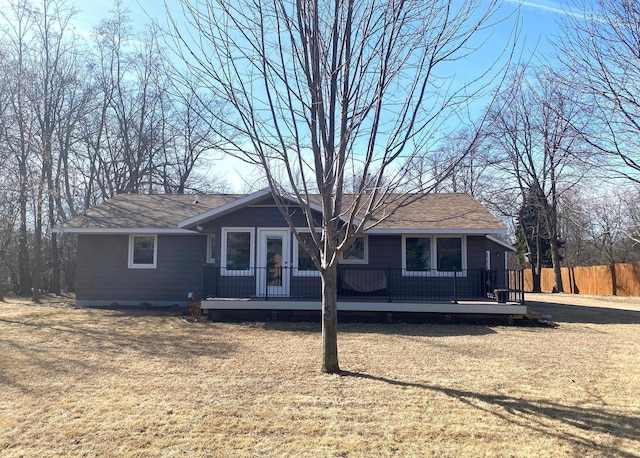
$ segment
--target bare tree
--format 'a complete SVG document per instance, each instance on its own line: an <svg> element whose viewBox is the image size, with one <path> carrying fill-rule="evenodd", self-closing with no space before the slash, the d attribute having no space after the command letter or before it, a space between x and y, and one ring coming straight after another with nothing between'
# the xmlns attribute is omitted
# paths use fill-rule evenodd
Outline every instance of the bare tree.
<svg viewBox="0 0 640 458"><path fill-rule="evenodd" d="M221 138L216 132L225 130L219 122L215 127L198 113L208 110L217 110L222 113L227 111L223 101L212 99L204 95L197 95L198 88L190 86L173 87L171 97L167 98L165 108L162 112L166 118L164 136L165 140L160 157L155 167L156 184L167 193L184 193L190 191L202 192L207 190L220 192L226 189L225 179L198 172L199 167L214 157L218 151ZM169 80L174 80L174 70L167 68L166 72Z"/></svg>
<svg viewBox="0 0 640 458"><path fill-rule="evenodd" d="M73 97L80 82L77 43L70 29L70 22L77 12L64 0L43 2L42 10L33 11L36 31L32 56L32 62L34 74L33 88L30 92L36 128L34 141L39 160L41 187L37 186L38 191L35 209L33 299L37 301L42 287L39 274L42 270L42 254L43 224L48 228L52 227L59 221L58 212L62 210L61 199L60 164L65 161L69 153L65 139L72 135L74 123L69 124L69 118L77 117L77 112L81 110L73 101ZM48 288L56 293L60 291L60 269L57 234L51 232L49 242L52 276Z"/></svg>
<svg viewBox="0 0 640 458"><path fill-rule="evenodd" d="M4 149L10 152L15 164L17 176L19 210L18 249L18 289L21 294L28 295L32 287L32 281L29 251L29 203L32 198L32 193L33 175L32 161L35 153L32 141L35 130L35 124L31 110L29 91L35 79L29 60L30 56L29 52L33 45L33 30L35 26L32 6L27 2L13 2L0 12L3 19L2 36L2 43L6 53L2 65L7 75L12 75L6 81L6 93L8 100L8 107L5 111L2 124L2 137Z"/></svg>
<svg viewBox="0 0 640 458"><path fill-rule="evenodd" d="M633 0L581 0L577 2L578 13L567 15L562 24L562 36L555 43L558 58L566 68L565 75L570 75L571 79L563 78L565 84L583 95L583 103L591 112L590 124L581 129L581 133L595 151L602 153L596 165L600 167L607 166L610 175L621 177L640 183L640 100L637 96L640 82L640 63L638 49L640 38L640 4Z"/></svg>
<svg viewBox="0 0 640 458"><path fill-rule="evenodd" d="M466 193L482 201L483 190L488 186L488 170L489 164L486 141L483 145L482 136L486 134L478 129L466 127L445 138L435 150L416 157L410 172L415 175L424 190L429 190L430 184L435 192Z"/></svg>
<svg viewBox="0 0 640 458"><path fill-rule="evenodd" d="M576 192L563 194L560 201L559 216L560 232L563 236L564 244L563 248L564 258L563 262L565 266L572 267L594 265L598 263L599 254L594 251L589 234L589 228L591 217L589 208L592 201L592 197L577 189Z"/></svg>
<svg viewBox="0 0 640 458"><path fill-rule="evenodd" d="M223 113L224 107L221 102L213 99L196 97L173 82L175 71L159 41L159 30L153 27L146 27L144 33L134 33L129 12L121 1L117 1L108 17L100 21L93 34L93 51L91 66L94 71L87 91L94 93L92 109L84 115L81 136L84 149L79 166L84 178L82 185L86 208L102 200L120 193L179 193L212 189L223 184L223 180L209 177L207 182L199 173L204 157L209 157L216 147L217 138L212 127L198 114L204 103L208 109L216 109Z"/></svg>
<svg viewBox="0 0 640 458"><path fill-rule="evenodd" d="M320 273L322 288L322 372L339 372L337 338L337 260L360 233L376 224L375 216L390 215L412 189L407 171L414 158L432 147L435 131L460 112L477 93L479 79L461 83L445 65L470 58L476 49L472 38L482 40L496 22L497 2L462 1L319 0L297 1L286 0L226 1L183 1L184 18L169 17L173 48L202 86L230 104L234 116L222 116L215 110L207 110L206 117L234 129L234 137L226 137L225 151L261 168L280 211L299 240L289 212L291 199L303 210L311 233L312 245L308 251ZM352 195L345 195L346 181L359 184ZM315 220L314 201L322 211L322 221Z"/></svg>
<svg viewBox="0 0 640 458"><path fill-rule="evenodd" d="M554 292L562 292L560 241L558 211L561 194L576 185L580 180L584 171L577 160L583 151L580 142L579 127L584 127L585 119L571 92L564 90L558 85L553 75L539 68L529 72L524 68L515 74L510 87L503 96L503 104L509 107L494 114L489 136L495 146L494 168L504 177L510 177L520 195L521 209L525 206L535 209L535 213L541 218L544 229L536 228L533 240L540 240L541 235L549 241L554 274ZM530 253L541 253L538 245L528 247ZM540 268L538 255L538 273Z"/></svg>

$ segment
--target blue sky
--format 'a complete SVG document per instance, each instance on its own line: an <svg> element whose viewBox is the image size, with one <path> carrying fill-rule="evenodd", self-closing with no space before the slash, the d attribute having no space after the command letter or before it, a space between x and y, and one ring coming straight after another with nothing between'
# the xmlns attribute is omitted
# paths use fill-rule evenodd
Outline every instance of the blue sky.
<svg viewBox="0 0 640 458"><path fill-rule="evenodd" d="M541 55L545 54L550 55L552 48L550 44L559 32L558 23L567 12L568 4L566 0L559 1L541 0L503 0L504 15L520 7L519 16L521 29L520 38L520 46L523 60L529 60L534 52L533 63L538 62ZM497 50L503 49L512 29L513 21L499 26L483 51L461 65L459 69L453 70L461 77L475 69L476 65L485 66L494 59ZM89 1L75 0L76 6L81 10L77 18L76 27L82 33L87 33L107 16L114 3L112 0L95 0ZM165 16L165 9L163 0L124 0L125 7L129 9L136 29L142 30L145 23L149 21L148 15L155 16L162 24ZM250 191L240 177L247 175L246 164L227 159L224 164L226 177L236 176L230 183L236 191ZM166 0L167 6L179 16L180 0ZM482 110L487 103L480 100L471 109ZM220 170L220 165L212 164L213 168ZM235 172L229 171L229 167L233 168ZM490 0L481 0L488 4Z"/></svg>
<svg viewBox="0 0 640 458"><path fill-rule="evenodd" d="M557 29L555 21L567 13L570 3L565 0L554 1L550 0L503 0L505 9L512 9L521 4L521 16L523 20L524 31L528 42L535 43L540 38L550 37ZM80 11L77 20L77 25L80 30L88 32L97 24L101 18L105 17L114 4L114 0L70 0ZM132 11L132 18L142 25L147 19L145 12L160 17L164 16L164 7L165 1L170 9L179 9L180 0L122 0L124 5ZM7 3L11 0L0 0L0 7ZM482 0L487 4L491 0ZM32 0L37 4L39 0Z"/></svg>
<svg viewBox="0 0 640 458"><path fill-rule="evenodd" d="M559 1L543 0L504 0L503 9L509 11L514 9L521 5L520 16L522 23L522 33L521 38L525 40L525 51L531 53L537 46L537 51L549 51L549 42L558 31L557 21L568 12L569 4L566 0ZM75 4L80 10L77 20L77 28L87 32L97 25L100 19L106 17L114 2L110 0L75 0ZM148 20L147 13L162 19L164 15L164 2L160 0L124 0L124 5L132 12L131 16L135 23L141 26ZM178 12L180 0L166 0L166 4L172 9ZM496 38L505 38L509 31L509 27L503 27L497 33ZM487 4L489 0L484 0Z"/></svg>

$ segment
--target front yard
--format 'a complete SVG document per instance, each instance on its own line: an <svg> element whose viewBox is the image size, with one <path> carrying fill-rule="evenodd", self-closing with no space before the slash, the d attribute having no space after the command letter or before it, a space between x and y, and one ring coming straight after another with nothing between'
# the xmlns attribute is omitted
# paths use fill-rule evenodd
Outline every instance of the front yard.
<svg viewBox="0 0 640 458"><path fill-rule="evenodd" d="M339 346L342 376L319 373L321 336L318 323L185 323L176 311L79 309L53 298L42 306L13 298L0 306L0 454L4 456L353 456L640 456L640 312L547 306L543 312L552 314L558 328L415 324L341 324Z"/></svg>

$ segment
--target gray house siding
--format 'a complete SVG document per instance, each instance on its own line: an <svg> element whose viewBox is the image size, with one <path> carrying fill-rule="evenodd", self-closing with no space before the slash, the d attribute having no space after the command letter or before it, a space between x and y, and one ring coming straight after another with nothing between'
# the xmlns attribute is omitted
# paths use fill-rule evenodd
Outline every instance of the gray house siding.
<svg viewBox="0 0 640 458"><path fill-rule="evenodd" d="M222 216L203 225L204 232L215 232L224 227L288 227L287 223L279 211L275 206L249 206L251 207L242 208L232 213ZM292 219L297 227L307 227L306 219L301 210L295 211L292 207Z"/></svg>
<svg viewBox="0 0 640 458"><path fill-rule="evenodd" d="M201 296L203 292L203 274L202 267L205 262L206 248L206 237L201 235L158 235L157 260L157 267L152 269L128 269L128 253L129 235L94 235L80 234L78 238L77 259L78 260L76 298L79 305L109 305L112 301L121 304L137 304L144 302L160 305L174 303L185 304L188 292Z"/></svg>
<svg viewBox="0 0 640 458"><path fill-rule="evenodd" d="M486 250L491 251L491 270L504 270L505 266L505 256L509 257L509 254L513 252L504 247L504 246L489 239L486 239Z"/></svg>
<svg viewBox="0 0 640 458"><path fill-rule="evenodd" d="M467 268L471 270L486 269L486 237L471 236L467 236Z"/></svg>
<svg viewBox="0 0 640 458"><path fill-rule="evenodd" d="M401 235L368 235L369 261L368 265L372 267L379 267L397 269L402 268L402 239Z"/></svg>

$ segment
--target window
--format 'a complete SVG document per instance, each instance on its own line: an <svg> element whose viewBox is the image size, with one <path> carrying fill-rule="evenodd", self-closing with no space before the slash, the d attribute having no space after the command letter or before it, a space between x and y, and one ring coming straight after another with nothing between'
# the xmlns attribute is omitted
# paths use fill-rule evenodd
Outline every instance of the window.
<svg viewBox="0 0 640 458"><path fill-rule="evenodd" d="M253 266L254 240L254 236L253 229L249 228L222 228L221 275L252 275Z"/></svg>
<svg viewBox="0 0 640 458"><path fill-rule="evenodd" d="M462 239L458 237L444 237L440 238L437 238L437 271L450 272L456 271L459 272L462 270Z"/></svg>
<svg viewBox="0 0 640 458"><path fill-rule="evenodd" d="M207 237L207 253L206 262L215 264L215 255L216 243L215 234L208 234Z"/></svg>
<svg viewBox="0 0 640 458"><path fill-rule="evenodd" d="M431 270L431 237L405 237L405 267L406 271L415 272L413 271L424 272Z"/></svg>
<svg viewBox="0 0 640 458"><path fill-rule="evenodd" d="M130 235L129 240L128 267L131 268L156 268L157 252L157 235Z"/></svg>
<svg viewBox="0 0 640 458"><path fill-rule="evenodd" d="M293 274L299 276L318 276L319 273L314 264L311 257L299 242L294 244L294 258ZM311 233L305 233L303 232L298 235L308 247L315 247Z"/></svg>
<svg viewBox="0 0 640 458"><path fill-rule="evenodd" d="M466 267L465 238L461 237L403 236L402 251L403 275L438 275L443 272L446 275L453 275L452 272L460 272L464 275Z"/></svg>
<svg viewBox="0 0 640 458"><path fill-rule="evenodd" d="M368 245L366 236L357 236L351 246L344 251L341 256L341 262L347 264L366 264L368 261Z"/></svg>

